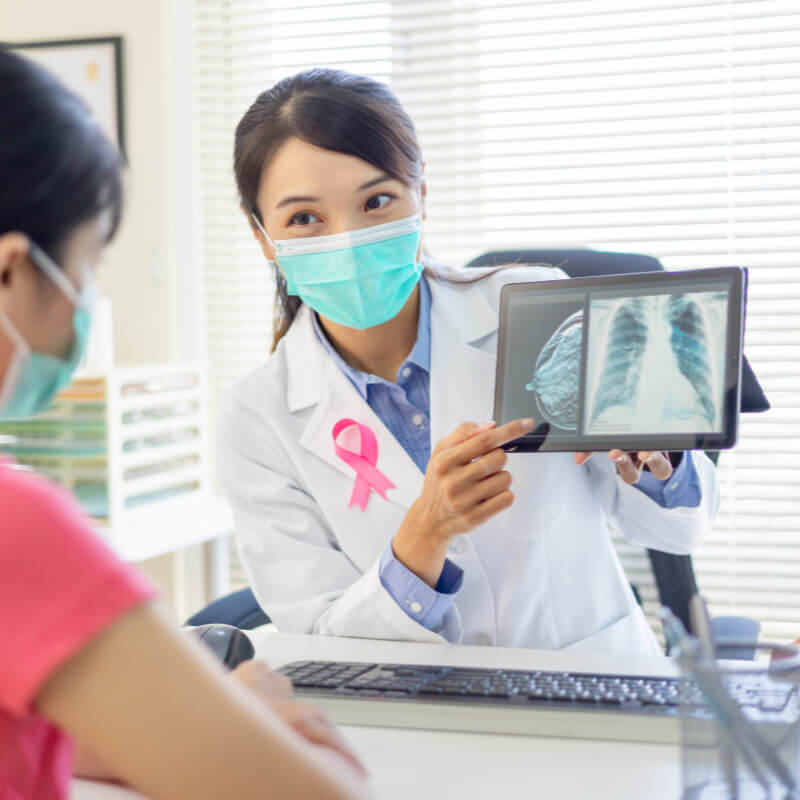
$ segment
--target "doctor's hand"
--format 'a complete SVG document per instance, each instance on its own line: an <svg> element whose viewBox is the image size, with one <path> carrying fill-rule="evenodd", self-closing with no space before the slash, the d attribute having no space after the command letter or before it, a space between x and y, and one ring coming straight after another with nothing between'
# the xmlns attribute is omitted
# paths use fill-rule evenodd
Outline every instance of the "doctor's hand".
<svg viewBox="0 0 800 800"><path fill-rule="evenodd" d="M607 454L616 465L618 473L624 482L634 484L639 480L645 467L659 480L666 480L671 477L673 469L668 453L655 451L643 451L633 454L617 449L613 449ZM575 456L575 463L579 465L586 463L594 454L585 452L577 452Z"/></svg>
<svg viewBox="0 0 800 800"><path fill-rule="evenodd" d="M455 536L472 530L512 505L514 496L510 489L512 481L510 473L505 470L508 456L500 446L534 430L533 419L515 420L498 428L493 423L464 423L436 444L427 468L421 495L412 505L392 542L395 557L430 586L435 587L441 574L450 540Z"/></svg>
<svg viewBox="0 0 800 800"><path fill-rule="evenodd" d="M332 749L350 763L361 775L366 775L366 770L347 744L336 728L322 711L295 698L291 680L286 676L270 669L263 660L249 660L241 664L231 673L233 677L256 695L262 703L310 743Z"/></svg>

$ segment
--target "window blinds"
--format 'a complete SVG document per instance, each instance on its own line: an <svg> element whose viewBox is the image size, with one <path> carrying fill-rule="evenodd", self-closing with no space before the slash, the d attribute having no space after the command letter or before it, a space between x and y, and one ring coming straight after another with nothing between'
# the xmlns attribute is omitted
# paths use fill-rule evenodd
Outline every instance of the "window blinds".
<svg viewBox="0 0 800 800"><path fill-rule="evenodd" d="M558 246L641 252L658 256L668 268L742 264L751 269L745 350L774 407L768 414L744 416L739 446L720 458L721 509L715 528L695 556L698 581L715 614L732 613L761 618L768 636L800 636L800 376L800 17L795 0L669 1L644 4L632 1L384 0L314 1L195 0L196 76L207 306L212 365L218 390L267 358L271 327L272 287L267 268L236 205L231 165L233 127L256 94L280 78L308 66L337 66L388 81L415 120L424 152L429 192L425 236L428 249L440 260L458 265L489 249ZM653 610L654 594L643 552L620 543L619 548L630 579L643 584L647 608Z"/></svg>

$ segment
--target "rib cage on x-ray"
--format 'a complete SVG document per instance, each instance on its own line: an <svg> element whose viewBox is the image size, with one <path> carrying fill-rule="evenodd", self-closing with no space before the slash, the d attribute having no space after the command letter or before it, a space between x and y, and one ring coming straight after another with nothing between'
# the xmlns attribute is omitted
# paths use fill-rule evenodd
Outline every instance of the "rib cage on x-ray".
<svg viewBox="0 0 800 800"><path fill-rule="evenodd" d="M609 407L628 404L630 399L636 395L641 374L640 368L648 340L647 310L645 299L651 300L655 298L633 297L620 302L614 314L608 330L605 361L594 400L592 419L596 418Z"/></svg>
<svg viewBox="0 0 800 800"><path fill-rule="evenodd" d="M667 303L666 316L672 326L671 337L672 349L676 356L679 368L695 389L708 421L713 428L715 417L715 409L712 397L711 368L709 356L708 335L704 318L701 310L691 298L684 294L670 295Z"/></svg>
<svg viewBox="0 0 800 800"><path fill-rule="evenodd" d="M707 326L702 310L690 295L674 294L642 297L633 297L620 300L613 312L607 331L605 349L606 357L595 389L591 410L591 419L595 420L607 409L617 406L635 407L642 373L642 363L648 348L648 343L657 326L669 325L669 342L679 370L694 390L694 413L705 419L712 430L715 425L715 410ZM677 405L675 414L685 413L690 409Z"/></svg>

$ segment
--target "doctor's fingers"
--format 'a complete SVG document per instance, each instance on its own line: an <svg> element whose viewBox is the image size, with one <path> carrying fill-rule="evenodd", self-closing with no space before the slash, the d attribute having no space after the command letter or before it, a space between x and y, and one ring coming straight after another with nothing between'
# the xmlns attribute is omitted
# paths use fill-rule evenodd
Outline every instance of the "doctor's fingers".
<svg viewBox="0 0 800 800"><path fill-rule="evenodd" d="M616 464L620 475L625 482L633 484L641 477L642 467L646 464L652 474L659 480L667 480L672 474L672 466L666 453L655 451L641 451L635 455L619 450L611 450L609 455Z"/></svg>
<svg viewBox="0 0 800 800"><path fill-rule="evenodd" d="M465 513L465 517L471 529L477 527L511 506L515 500L515 496L511 490L506 490L474 506L472 510Z"/></svg>
<svg viewBox="0 0 800 800"><path fill-rule="evenodd" d="M642 451L637 454L639 460L648 467L651 473L660 480L666 480L671 477L673 470L672 465L667 454L663 452L655 451Z"/></svg>
<svg viewBox="0 0 800 800"><path fill-rule="evenodd" d="M497 448L476 459L468 464L457 467L454 474L454 486L461 488L466 488L480 481L505 469L508 461L508 455L504 450Z"/></svg>
<svg viewBox="0 0 800 800"><path fill-rule="evenodd" d="M437 442L432 451L433 456L451 449L474 436L484 431L491 429L495 427L495 422L491 421L482 423L466 422L460 424L457 428Z"/></svg>
<svg viewBox="0 0 800 800"><path fill-rule="evenodd" d="M624 482L631 484L636 483L641 476L641 465L637 462L632 455L621 450L611 450L608 455L616 465L618 473Z"/></svg>
<svg viewBox="0 0 800 800"><path fill-rule="evenodd" d="M464 442L442 453L441 456L448 468L458 464L467 464L510 441L518 438L533 430L534 424L532 419L512 421L498 428L488 430L481 432Z"/></svg>
<svg viewBox="0 0 800 800"><path fill-rule="evenodd" d="M479 504L508 490L512 484L512 477L508 471L501 471L482 480L463 491L457 501L457 511L466 512Z"/></svg>

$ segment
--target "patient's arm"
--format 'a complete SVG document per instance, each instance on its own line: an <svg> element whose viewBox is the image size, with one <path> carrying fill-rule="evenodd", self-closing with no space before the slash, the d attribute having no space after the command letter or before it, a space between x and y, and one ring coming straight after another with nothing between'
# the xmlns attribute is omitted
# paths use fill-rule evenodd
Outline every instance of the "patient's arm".
<svg viewBox="0 0 800 800"><path fill-rule="evenodd" d="M88 778L99 780L112 781L115 779L110 770L102 764L100 760L89 752L80 743L76 743L75 747L74 764L73 770L75 775L79 777Z"/></svg>
<svg viewBox="0 0 800 800"><path fill-rule="evenodd" d="M240 797L244 798L360 798L368 795L362 773L334 747L312 743L234 679L194 640L181 634L153 604L146 604L122 617L80 651L51 677L35 699L39 710L73 737L78 745L77 771L86 777L114 777L157 799Z"/></svg>

